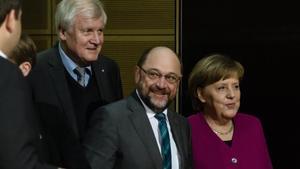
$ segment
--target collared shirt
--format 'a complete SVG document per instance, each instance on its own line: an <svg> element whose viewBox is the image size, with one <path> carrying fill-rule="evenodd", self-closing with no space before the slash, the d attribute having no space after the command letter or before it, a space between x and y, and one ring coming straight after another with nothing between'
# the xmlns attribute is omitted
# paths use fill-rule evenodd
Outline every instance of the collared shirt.
<svg viewBox="0 0 300 169"><path fill-rule="evenodd" d="M77 80L77 74L74 73L74 70L77 66L78 68L78 65L70 59L70 57L66 55L66 54L63 50L60 43L59 44L58 48L59 50L60 56L62 60L63 64L67 71L76 82ZM84 67L90 70L90 75L87 73L86 72L84 76L85 80L85 85L86 87L89 81L90 76L92 75L91 66L86 66L88 67Z"/></svg>
<svg viewBox="0 0 300 169"><path fill-rule="evenodd" d="M177 148L172 134L170 125L167 114L167 109L166 109L161 113L164 113L166 117L166 122L167 124L170 141L171 151L172 165L172 169L179 169L179 156ZM136 91L136 92L144 107L154 133L160 153L161 151L161 147L159 137L159 133L158 120L154 117L156 113L151 110L143 101L140 97L140 96L137 90Z"/></svg>
<svg viewBox="0 0 300 169"><path fill-rule="evenodd" d="M6 59L7 59L7 55L5 54L0 50L0 56Z"/></svg>

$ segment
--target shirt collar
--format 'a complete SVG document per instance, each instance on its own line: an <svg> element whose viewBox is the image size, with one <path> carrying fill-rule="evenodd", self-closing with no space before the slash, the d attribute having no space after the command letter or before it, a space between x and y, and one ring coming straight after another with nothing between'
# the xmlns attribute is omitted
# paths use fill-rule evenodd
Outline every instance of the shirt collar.
<svg viewBox="0 0 300 169"><path fill-rule="evenodd" d="M0 50L0 56L6 59L7 59L7 55L5 54Z"/></svg>
<svg viewBox="0 0 300 169"><path fill-rule="evenodd" d="M61 45L59 42L58 48L60 55L61 58L64 66L66 69L70 74L74 74L74 75L76 74L72 71L77 67L78 67L78 65L70 59L70 57L66 55L66 54L61 46ZM91 74L92 73L91 68L91 66L87 66L86 68L90 70Z"/></svg>

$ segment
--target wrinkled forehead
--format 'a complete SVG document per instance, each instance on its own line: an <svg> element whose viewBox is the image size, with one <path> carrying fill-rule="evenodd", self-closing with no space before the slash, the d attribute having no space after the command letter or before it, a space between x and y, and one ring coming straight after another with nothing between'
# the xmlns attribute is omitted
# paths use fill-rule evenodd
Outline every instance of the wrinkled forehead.
<svg viewBox="0 0 300 169"><path fill-rule="evenodd" d="M175 73L179 75L181 75L181 67L180 62L177 56L174 52L167 48L157 48L159 49L155 49L149 53L147 59L145 60L144 67L148 69L151 68L157 69L158 70L164 73Z"/></svg>

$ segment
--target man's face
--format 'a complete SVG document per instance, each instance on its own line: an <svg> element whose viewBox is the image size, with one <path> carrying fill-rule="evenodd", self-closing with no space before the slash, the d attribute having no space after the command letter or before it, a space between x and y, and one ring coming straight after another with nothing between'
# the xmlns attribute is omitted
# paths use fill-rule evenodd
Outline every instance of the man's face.
<svg viewBox="0 0 300 169"><path fill-rule="evenodd" d="M180 79L181 75L180 68L180 64L176 56L173 52L168 49L162 48L164 49L159 49L150 53L143 66L137 68L135 73L135 77L137 88L142 99L149 108L156 112L160 112L167 108L174 98L175 98ZM175 78L176 80L172 79Z"/></svg>
<svg viewBox="0 0 300 169"><path fill-rule="evenodd" d="M60 35L61 40L64 45L65 52L70 56L73 61L80 65L87 65L91 62L97 60L102 47L104 41L104 37L103 33L104 25L101 18L88 18L78 15L75 19L73 24L70 29L65 31L61 30Z"/></svg>

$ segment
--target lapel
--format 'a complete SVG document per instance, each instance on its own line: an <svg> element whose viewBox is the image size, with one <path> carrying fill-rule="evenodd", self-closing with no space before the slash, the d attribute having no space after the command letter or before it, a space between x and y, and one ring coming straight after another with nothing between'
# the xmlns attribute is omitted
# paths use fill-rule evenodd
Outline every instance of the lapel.
<svg viewBox="0 0 300 169"><path fill-rule="evenodd" d="M185 158L183 156L184 154L183 148L185 146L181 144L183 144L182 137L183 137L181 133L181 126L178 118L176 113L169 110L168 111L168 119L170 124L171 130L173 137L174 140L178 151L180 163L179 161L179 168L183 168L184 164L183 165L184 161L185 160L181 160Z"/></svg>
<svg viewBox="0 0 300 169"><path fill-rule="evenodd" d="M149 120L147 116L144 108L138 97L135 92L128 99L128 107L132 112L132 114L128 117L131 119L133 126L134 126L137 133L144 144L144 145L147 150L149 155L152 160L154 165L155 165L156 169L161 169L162 167L162 160L154 134Z"/></svg>
<svg viewBox="0 0 300 169"><path fill-rule="evenodd" d="M72 104L71 98L67 82L65 75L65 70L58 51L58 48L55 48L54 52L50 59L49 60L49 72L52 80L52 84L54 85L56 91L57 97L58 95L60 105L63 109L63 112L65 112L68 119L68 122L71 126L76 136L79 137L78 129L77 128L76 119L74 114L74 110Z"/></svg>

